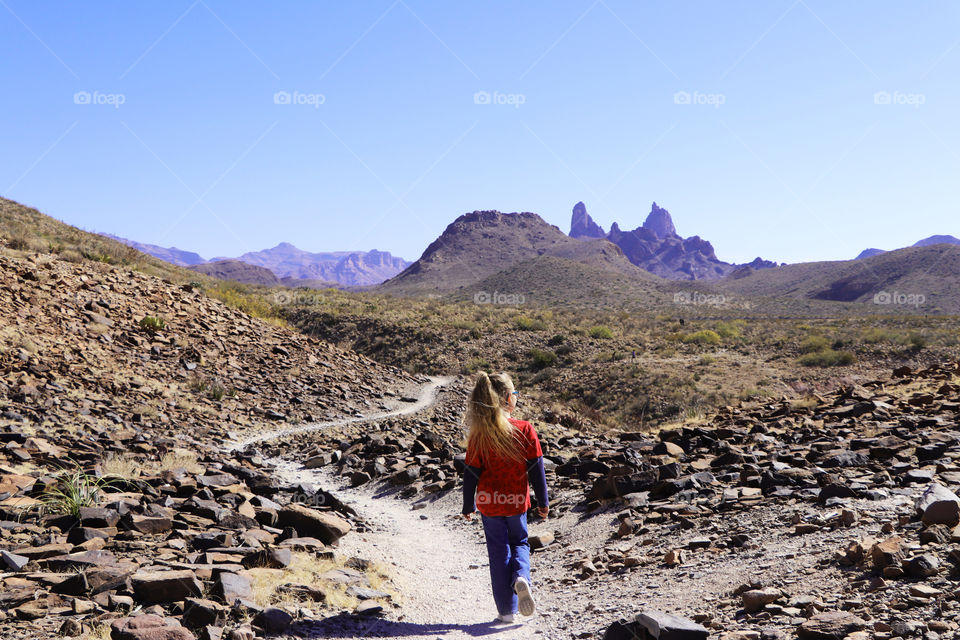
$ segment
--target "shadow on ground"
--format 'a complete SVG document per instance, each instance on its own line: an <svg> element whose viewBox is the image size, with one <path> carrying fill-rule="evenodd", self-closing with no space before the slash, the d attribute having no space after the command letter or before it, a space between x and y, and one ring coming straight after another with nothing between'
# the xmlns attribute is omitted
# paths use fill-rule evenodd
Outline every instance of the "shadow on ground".
<svg viewBox="0 0 960 640"><path fill-rule="evenodd" d="M365 618L347 614L340 614L318 621L299 624L289 630L289 635L299 638L384 638L424 636L431 637L441 636L454 632L473 637L483 637L510 631L523 626L519 624L505 624L493 621L470 624L424 624L390 620Z"/></svg>

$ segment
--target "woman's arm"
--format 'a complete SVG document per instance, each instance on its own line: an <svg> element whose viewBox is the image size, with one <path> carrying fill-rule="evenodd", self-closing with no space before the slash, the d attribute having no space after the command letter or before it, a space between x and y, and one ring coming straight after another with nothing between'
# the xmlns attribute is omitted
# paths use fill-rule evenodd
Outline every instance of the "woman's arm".
<svg viewBox="0 0 960 640"><path fill-rule="evenodd" d="M527 474L529 483L532 485L537 501L538 507L542 509L549 506L544 464L542 455L535 458L527 460Z"/></svg>
<svg viewBox="0 0 960 640"><path fill-rule="evenodd" d="M465 465L464 469L463 486L463 502L462 515L472 514L476 510L475 501L475 496L479 479L483 469L480 467Z"/></svg>

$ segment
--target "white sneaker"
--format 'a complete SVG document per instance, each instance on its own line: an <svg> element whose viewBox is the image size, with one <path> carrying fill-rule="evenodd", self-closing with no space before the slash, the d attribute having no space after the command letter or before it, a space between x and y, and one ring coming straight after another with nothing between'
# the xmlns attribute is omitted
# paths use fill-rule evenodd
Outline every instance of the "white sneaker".
<svg viewBox="0 0 960 640"><path fill-rule="evenodd" d="M524 577L519 577L515 580L513 588L518 597L518 608L520 613L525 616L531 616L536 612L535 604L530 585Z"/></svg>
<svg viewBox="0 0 960 640"><path fill-rule="evenodd" d="M515 618L514 614L500 614L497 618L498 622L509 624L514 622Z"/></svg>

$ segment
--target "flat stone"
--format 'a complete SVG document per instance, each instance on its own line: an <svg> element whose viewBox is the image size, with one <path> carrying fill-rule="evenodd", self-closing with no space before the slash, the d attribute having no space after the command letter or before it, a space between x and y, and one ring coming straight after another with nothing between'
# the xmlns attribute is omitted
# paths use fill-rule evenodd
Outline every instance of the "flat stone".
<svg viewBox="0 0 960 640"><path fill-rule="evenodd" d="M289 627L293 620L293 616L282 609L275 607L268 607L254 617L254 624L258 626L268 633L281 633Z"/></svg>
<svg viewBox="0 0 960 640"><path fill-rule="evenodd" d="M534 535L529 537L529 542L531 550L536 550L543 549L555 541L555 535L551 532L546 532Z"/></svg>
<svg viewBox="0 0 960 640"><path fill-rule="evenodd" d="M0 553L0 562L10 570L13 571L21 571L30 562L30 558L10 552L3 549Z"/></svg>
<svg viewBox="0 0 960 640"><path fill-rule="evenodd" d="M333 544L352 529L351 523L336 514L314 510L297 504L291 504L284 507L278 514L278 529L290 526L294 528L300 536L308 536L317 538L325 544Z"/></svg>
<svg viewBox="0 0 960 640"><path fill-rule="evenodd" d="M43 559L58 556L69 553L73 548L72 544L63 543L61 544L50 544L34 547L15 549L13 553L27 558L33 560Z"/></svg>
<svg viewBox="0 0 960 640"><path fill-rule="evenodd" d="M242 561L242 565L247 568L255 567L284 568L291 564L293 556L290 548L272 548L255 552L244 557Z"/></svg>
<svg viewBox="0 0 960 640"><path fill-rule="evenodd" d="M148 571L140 572L132 576L131 581L134 591L139 601L151 603L165 603L181 601L188 597L199 597L202 593L202 586L193 571L187 570L175 570L171 571Z"/></svg>
<svg viewBox="0 0 960 640"><path fill-rule="evenodd" d="M151 614L117 619L111 623L111 640L196 640L194 634L184 628L174 619Z"/></svg>
<svg viewBox="0 0 960 640"><path fill-rule="evenodd" d="M637 614L636 623L646 630L653 639L660 640L705 640L709 632L705 627L688 619L655 610L647 610Z"/></svg>
<svg viewBox="0 0 960 640"><path fill-rule="evenodd" d="M775 603L781 596L780 590L773 588L765 588L767 589L751 590L747 591L740 595L744 609L750 613L760 611L765 605Z"/></svg>
<svg viewBox="0 0 960 640"><path fill-rule="evenodd" d="M237 600L246 601L252 600L252 588L250 580L246 577L235 573L223 572L218 575L215 579L213 589L213 595L231 607Z"/></svg>
<svg viewBox="0 0 960 640"><path fill-rule="evenodd" d="M841 640L852 633L865 629L867 623L862 619L851 613L843 611L833 611L817 614L801 624L797 631L798 637L802 640Z"/></svg>
<svg viewBox="0 0 960 640"><path fill-rule="evenodd" d="M935 483L929 485L917 500L916 505L918 513L922 514L922 521L927 525L941 524L953 527L960 524L960 497L942 485Z"/></svg>

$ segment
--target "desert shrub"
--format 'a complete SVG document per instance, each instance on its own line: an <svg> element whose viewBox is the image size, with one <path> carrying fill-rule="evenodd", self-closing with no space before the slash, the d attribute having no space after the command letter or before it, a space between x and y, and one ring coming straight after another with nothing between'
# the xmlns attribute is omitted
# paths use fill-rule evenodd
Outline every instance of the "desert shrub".
<svg viewBox="0 0 960 640"><path fill-rule="evenodd" d="M163 330L165 327L165 321L162 317L150 316L149 315L142 318L139 323L139 326L146 331L152 333L156 333Z"/></svg>
<svg viewBox="0 0 960 640"><path fill-rule="evenodd" d="M888 329L877 327L870 327L862 331L860 336L862 341L867 344L890 343L894 343L899 342L900 336L895 332Z"/></svg>
<svg viewBox="0 0 960 640"><path fill-rule="evenodd" d="M210 382L206 390L207 398L218 401L222 399L225 395L231 397L236 394L218 380L215 379Z"/></svg>
<svg viewBox="0 0 960 640"><path fill-rule="evenodd" d="M704 354L700 359L699 364L706 366L707 365L714 364L716 361L716 357L708 354Z"/></svg>
<svg viewBox="0 0 960 640"><path fill-rule="evenodd" d="M556 369L552 367L547 367L542 369L532 377L532 383L537 384L541 384L549 381L556 376Z"/></svg>
<svg viewBox="0 0 960 640"><path fill-rule="evenodd" d="M591 338L598 339L611 339L613 336L613 332L609 327L602 325L598 325L590 328L588 334Z"/></svg>
<svg viewBox="0 0 960 640"><path fill-rule="evenodd" d="M99 502L103 490L111 484L110 480L94 476L86 472L77 465L74 469L61 472L56 478L56 483L48 487L40 498L43 511L54 514L70 514L79 519L80 508L94 506Z"/></svg>
<svg viewBox="0 0 960 640"><path fill-rule="evenodd" d="M208 295L219 300L228 306L235 308L248 315L282 325L286 324L278 317L276 308L268 301L265 295L258 294L241 284L229 282L219 282L205 290Z"/></svg>
<svg viewBox="0 0 960 640"><path fill-rule="evenodd" d="M742 334L742 329L746 323L742 320L734 320L732 321L723 321L716 324L714 330L720 337L726 340L739 338Z"/></svg>
<svg viewBox="0 0 960 640"><path fill-rule="evenodd" d="M701 330L686 335L681 338L682 342L690 344L708 344L713 345L721 343L721 338L719 334L712 330Z"/></svg>
<svg viewBox="0 0 960 640"><path fill-rule="evenodd" d="M541 331L546 329L546 324L541 320L524 316L519 316L515 318L515 324L518 329L525 331Z"/></svg>
<svg viewBox="0 0 960 640"><path fill-rule="evenodd" d="M471 359L463 365L462 371L466 374L472 374L482 370L488 370L492 369L491 364L485 359L481 357L477 357Z"/></svg>
<svg viewBox="0 0 960 640"><path fill-rule="evenodd" d="M802 341L800 345L800 352L804 354L808 354L830 349L830 342L825 336L810 336Z"/></svg>
<svg viewBox="0 0 960 640"><path fill-rule="evenodd" d="M807 353L800 358L800 364L807 366L827 367L830 366L844 366L852 364L857 361L855 355L846 351L838 351L828 348L808 353Z"/></svg>
<svg viewBox="0 0 960 640"><path fill-rule="evenodd" d="M556 354L559 356L564 356L568 355L573 352L574 348L568 344L563 344L556 349Z"/></svg>
<svg viewBox="0 0 960 640"><path fill-rule="evenodd" d="M922 350L926 347L928 343L925 337L918 333L911 333L908 338L909 344L912 351L918 352Z"/></svg>
<svg viewBox="0 0 960 640"><path fill-rule="evenodd" d="M538 371L555 365L557 361L557 355L552 351L537 349L535 348L530 350L529 354L531 359L531 368Z"/></svg>
<svg viewBox="0 0 960 640"><path fill-rule="evenodd" d="M548 344L550 346L556 346L564 343L566 337L562 334L556 334L549 339Z"/></svg>

